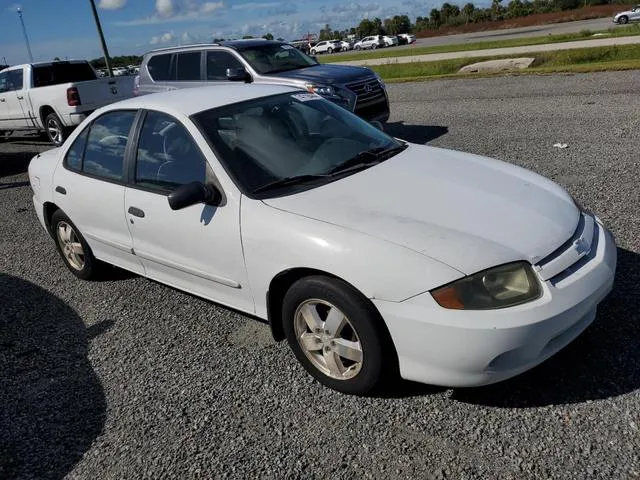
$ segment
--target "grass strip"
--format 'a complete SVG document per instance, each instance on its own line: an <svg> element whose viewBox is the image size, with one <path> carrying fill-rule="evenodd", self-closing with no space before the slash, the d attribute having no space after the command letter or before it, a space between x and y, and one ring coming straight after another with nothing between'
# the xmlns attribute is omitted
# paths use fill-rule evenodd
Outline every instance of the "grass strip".
<svg viewBox="0 0 640 480"><path fill-rule="evenodd" d="M466 58L427 62L419 62L378 65L369 67L375 71L387 82L401 82L423 80L448 77L472 78L482 76L491 76L509 74L522 74L568 72L583 72L636 69L640 67L640 45L630 45L601 47L543 52L536 53L533 65L529 69L493 73L473 74L458 74L459 69L469 64L490 60L521 57L521 55L483 57L470 59Z"/></svg>
<svg viewBox="0 0 640 480"><path fill-rule="evenodd" d="M535 45L560 43L579 40L587 40L601 38L610 38L640 35L640 23L630 26L611 28L605 31L595 32L584 30L576 33L512 39L507 40L489 41L448 45L426 46L421 46L398 49L392 47L373 51L359 52L337 55L318 56L320 63L331 63L383 58L389 58L427 54L466 51L499 48L504 48Z"/></svg>

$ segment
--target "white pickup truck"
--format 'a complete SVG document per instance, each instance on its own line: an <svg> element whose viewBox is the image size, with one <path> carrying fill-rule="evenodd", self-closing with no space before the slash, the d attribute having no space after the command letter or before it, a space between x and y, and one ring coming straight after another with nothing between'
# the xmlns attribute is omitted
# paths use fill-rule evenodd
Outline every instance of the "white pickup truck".
<svg viewBox="0 0 640 480"><path fill-rule="evenodd" d="M38 63L13 66L0 71L0 138L4 138L7 133L20 130L37 130L46 133L50 141L58 146L62 144L73 128L99 107L133 96L133 77L98 78L94 70L87 61L59 61L55 62Z"/></svg>

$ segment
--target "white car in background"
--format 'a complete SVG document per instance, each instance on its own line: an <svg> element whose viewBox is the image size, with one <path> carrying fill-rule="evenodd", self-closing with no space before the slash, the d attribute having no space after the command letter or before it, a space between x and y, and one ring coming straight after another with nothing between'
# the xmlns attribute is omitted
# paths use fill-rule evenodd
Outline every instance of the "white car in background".
<svg viewBox="0 0 640 480"><path fill-rule="evenodd" d="M399 34L398 37L402 37L406 40L407 44L412 44L416 42L416 36L412 34L408 34L404 33L406 34Z"/></svg>
<svg viewBox="0 0 640 480"><path fill-rule="evenodd" d="M342 52L343 51L348 51L353 49L353 44L347 41L344 41L344 40L340 42Z"/></svg>
<svg viewBox="0 0 640 480"><path fill-rule="evenodd" d="M369 36L362 39L354 44L354 50L375 49L385 47L385 43L381 35L375 35L373 36Z"/></svg>
<svg viewBox="0 0 640 480"><path fill-rule="evenodd" d="M635 5L632 9L618 13L613 17L613 22L619 24L626 24L630 22L635 22L640 21L640 5Z"/></svg>
<svg viewBox="0 0 640 480"><path fill-rule="evenodd" d="M340 41L333 40L331 41L322 41L313 46L310 51L311 55L326 53L332 53L341 51L342 47Z"/></svg>
<svg viewBox="0 0 640 480"><path fill-rule="evenodd" d="M35 210L69 270L82 280L96 276L104 261L268 321L276 339L286 338L298 360L320 383L345 393L363 394L399 373L405 379L445 386L476 386L501 381L532 368L565 347L595 320L597 306L612 288L616 265L616 245L599 218L581 209L562 187L530 171L489 158L395 140L345 109L317 95L286 86L230 84L146 95L110 105L92 114L60 148L39 154L28 166ZM33 259L40 269L52 268Z"/></svg>
<svg viewBox="0 0 640 480"><path fill-rule="evenodd" d="M396 46L399 44L398 37L396 36L388 36L386 35L382 37L384 42L385 46L389 47Z"/></svg>

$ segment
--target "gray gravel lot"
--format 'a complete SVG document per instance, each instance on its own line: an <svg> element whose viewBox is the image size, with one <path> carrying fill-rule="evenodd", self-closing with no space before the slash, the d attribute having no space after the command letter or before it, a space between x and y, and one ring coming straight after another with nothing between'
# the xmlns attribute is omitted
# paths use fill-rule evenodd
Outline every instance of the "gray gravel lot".
<svg viewBox="0 0 640 480"><path fill-rule="evenodd" d="M25 173L29 158L49 146L33 137L19 137L0 145L0 462L0 478L237 478L500 478L623 479L640 477L640 294L640 134L640 71L582 75L509 77L393 85L391 131L410 140L493 156L532 169L561 183L588 208L597 212L614 232L619 246L619 266L616 289L602 305L595 323L568 348L538 368L515 379L491 387L453 390L403 383L374 398L348 397L321 387L305 374L284 343L275 344L265 324L145 279L117 271L106 281L91 283L77 280L66 270L36 218ZM556 141L570 145L564 150L551 147Z"/></svg>

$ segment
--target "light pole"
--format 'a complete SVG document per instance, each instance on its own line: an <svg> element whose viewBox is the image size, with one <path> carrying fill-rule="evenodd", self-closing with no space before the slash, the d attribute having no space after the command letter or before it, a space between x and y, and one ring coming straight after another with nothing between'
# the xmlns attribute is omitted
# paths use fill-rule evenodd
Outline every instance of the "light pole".
<svg viewBox="0 0 640 480"><path fill-rule="evenodd" d="M108 51L107 47L98 15L94 0L90 0L93 16L95 21L99 36L102 48L106 66L108 73L109 77L113 77L113 73L112 70Z"/></svg>
<svg viewBox="0 0 640 480"><path fill-rule="evenodd" d="M26 29L23 18L21 8L19 8L21 7L17 8L17 12L20 19L21 24L25 40L28 53L29 57L30 63L34 63L33 57L30 46L29 40L27 34Z"/></svg>

